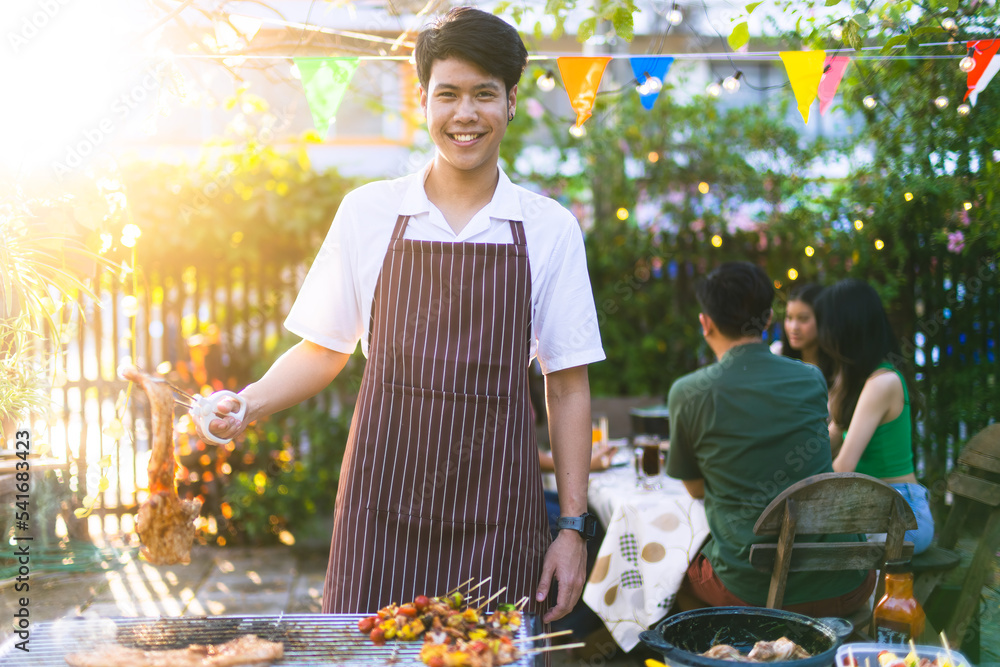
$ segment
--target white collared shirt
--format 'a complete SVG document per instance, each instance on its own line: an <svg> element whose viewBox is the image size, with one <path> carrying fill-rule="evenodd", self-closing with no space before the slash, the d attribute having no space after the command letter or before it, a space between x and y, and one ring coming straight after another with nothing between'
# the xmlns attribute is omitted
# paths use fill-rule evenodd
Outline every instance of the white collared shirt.
<svg viewBox="0 0 1000 667"><path fill-rule="evenodd" d="M346 194L322 246L284 323L289 331L316 344L350 355L360 340L363 354L368 357L368 329L376 285L398 215L411 215L404 234L405 239L448 242L513 243L508 219L523 220L532 279L532 327L531 356L537 356L543 373L547 373L604 360L593 295L587 268L582 232L574 216L554 200L513 184L499 166L499 180L492 199L457 235L437 208L428 200L423 186L430 164L421 171L399 179L373 182Z"/></svg>

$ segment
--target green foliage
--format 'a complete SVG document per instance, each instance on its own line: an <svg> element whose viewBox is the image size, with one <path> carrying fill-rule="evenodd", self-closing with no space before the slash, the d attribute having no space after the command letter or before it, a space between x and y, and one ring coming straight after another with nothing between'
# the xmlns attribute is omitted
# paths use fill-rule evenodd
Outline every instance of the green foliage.
<svg viewBox="0 0 1000 667"><path fill-rule="evenodd" d="M576 34L577 39L581 44L601 30L602 34L615 35L626 41L632 41L634 34L634 14L640 11L634 0L596 0L596 2L586 3L584 8L590 14L579 23ZM568 17L578 9L579 0L546 0L542 14L554 20L555 24L550 36L556 39L564 34ZM514 0L503 0L494 6L493 11L496 15L510 16L519 26L524 20L524 15L529 9L528 3ZM533 25L523 26L532 32L537 40L544 36L540 20ZM538 12L538 6L530 8Z"/></svg>

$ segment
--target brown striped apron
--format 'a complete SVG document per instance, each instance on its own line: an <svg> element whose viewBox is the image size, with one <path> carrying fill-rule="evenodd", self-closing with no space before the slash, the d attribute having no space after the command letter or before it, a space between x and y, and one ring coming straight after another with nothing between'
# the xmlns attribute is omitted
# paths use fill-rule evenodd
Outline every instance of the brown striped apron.
<svg viewBox="0 0 1000 667"><path fill-rule="evenodd" d="M531 279L525 233L521 221L509 221L514 244L436 242L404 240L407 216L399 216L378 278L369 327L369 350L340 477L329 565L324 588L323 611L342 613L373 612L387 604L442 594L465 582L493 579L476 593L506 590L495 604L529 598L527 612L545 611L534 599L544 556L550 542L528 388L531 317Z"/></svg>

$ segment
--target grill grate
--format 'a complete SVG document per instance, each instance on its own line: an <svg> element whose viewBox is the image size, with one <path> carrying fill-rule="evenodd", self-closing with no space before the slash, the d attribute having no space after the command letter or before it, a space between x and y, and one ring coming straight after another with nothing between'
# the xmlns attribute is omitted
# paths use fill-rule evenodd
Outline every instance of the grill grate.
<svg viewBox="0 0 1000 667"><path fill-rule="evenodd" d="M0 664L11 667L66 667L65 654L90 650L100 644L116 643L129 647L147 650L161 650L183 648L191 644L212 644L223 643L244 634L253 634L270 641L282 641L286 657L274 665L348 666L367 667L384 664L400 667L422 666L419 655L422 642L391 642L377 647L357 631L357 622L369 614L297 614L281 615L157 618L70 618L32 625L28 653L15 648L16 637L9 638L0 648ZM539 634L536 618L526 614L524 623L519 630L518 639ZM515 667L531 667L542 662L542 654L521 657ZM537 648L543 641L520 644L522 649Z"/></svg>

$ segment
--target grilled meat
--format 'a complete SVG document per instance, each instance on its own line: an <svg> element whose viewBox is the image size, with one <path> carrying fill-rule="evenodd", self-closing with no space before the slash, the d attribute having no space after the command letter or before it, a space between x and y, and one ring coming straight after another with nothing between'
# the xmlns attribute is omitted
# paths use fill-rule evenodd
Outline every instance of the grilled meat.
<svg viewBox="0 0 1000 667"><path fill-rule="evenodd" d="M174 395L167 384L133 366L127 366L121 370L122 377L140 385L149 399L152 416L152 444L148 472L150 497L140 506L136 519L137 531L143 544L142 555L148 561L156 565L186 564L190 562L190 550L195 534L194 522L200 512L201 500L181 500L177 495L174 477L177 467L174 455L173 424Z"/></svg>
<svg viewBox="0 0 1000 667"><path fill-rule="evenodd" d="M114 645L103 645L91 651L69 654L65 659L69 667L266 667L284 656L283 643L268 641L248 633L223 644L213 645L193 644L184 649L146 650Z"/></svg>

